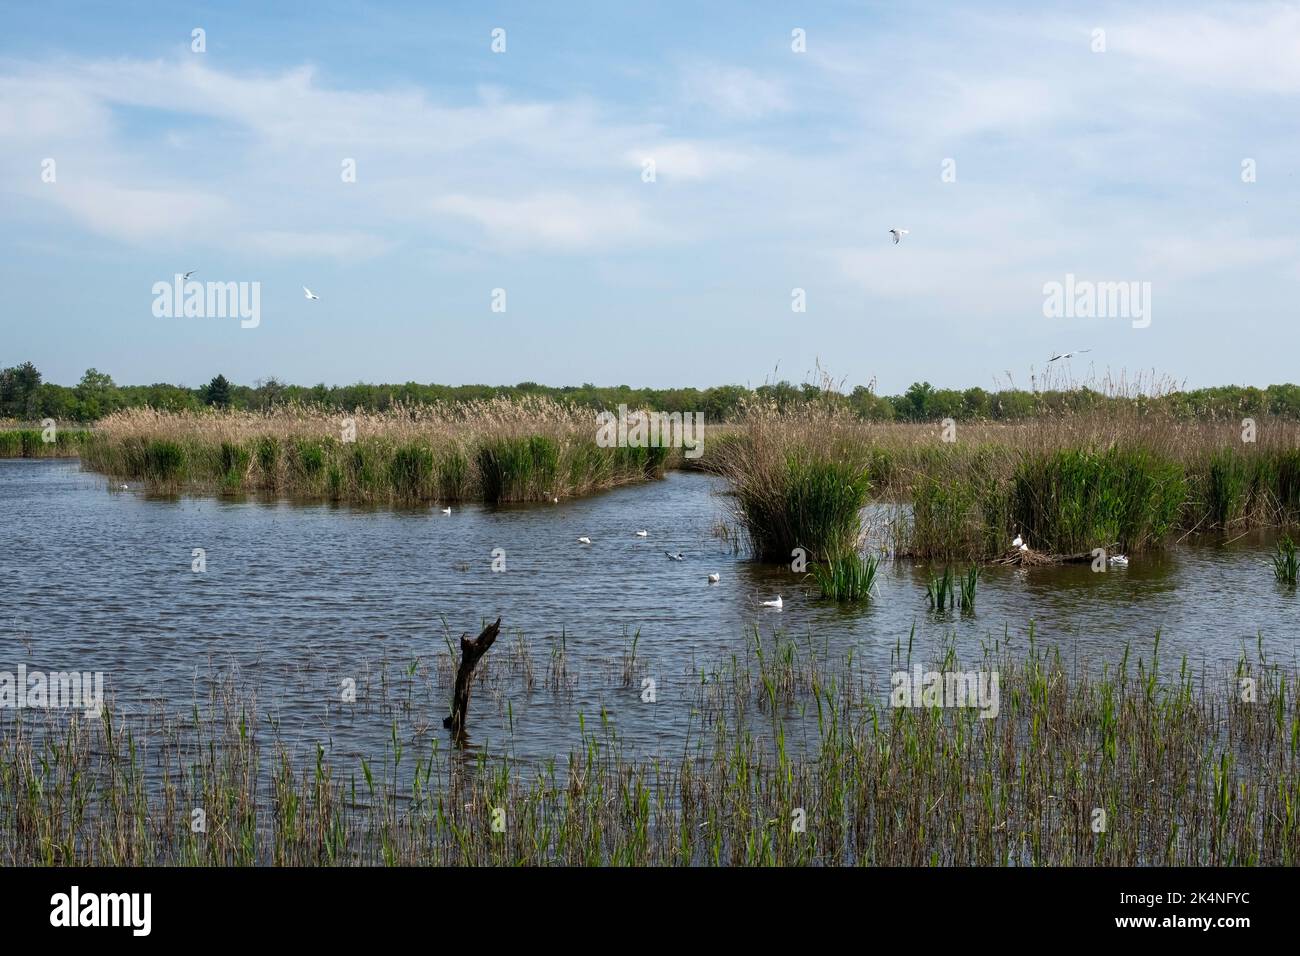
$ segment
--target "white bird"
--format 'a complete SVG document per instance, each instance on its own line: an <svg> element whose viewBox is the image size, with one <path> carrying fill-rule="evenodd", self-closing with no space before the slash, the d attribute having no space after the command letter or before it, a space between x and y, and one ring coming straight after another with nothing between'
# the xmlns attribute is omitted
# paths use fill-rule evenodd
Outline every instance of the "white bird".
<svg viewBox="0 0 1300 956"><path fill-rule="evenodd" d="M120 489L123 490L128 490L128 485L124 484L121 484Z"/></svg>
<svg viewBox="0 0 1300 956"><path fill-rule="evenodd" d="M648 530L639 530L634 533L638 537L643 537L643 538L648 536Z"/></svg>
<svg viewBox="0 0 1300 956"><path fill-rule="evenodd" d="M309 300L317 300L320 298L309 289L303 285L303 289L305 294L305 298Z"/></svg>
<svg viewBox="0 0 1300 956"><path fill-rule="evenodd" d="M1028 552L1030 549L1027 544L1022 543L1019 547L1019 551L1023 553L1024 552Z"/></svg>
<svg viewBox="0 0 1300 956"><path fill-rule="evenodd" d="M684 560L684 556L680 551L675 555L669 552L665 551L665 555L671 560L680 561Z"/></svg>
<svg viewBox="0 0 1300 956"><path fill-rule="evenodd" d="M1018 548L1024 543L1021 537L1018 533L1012 542L1012 548Z"/></svg>
<svg viewBox="0 0 1300 956"><path fill-rule="evenodd" d="M1091 351L1090 347L1089 349L1081 349L1069 352L1055 354L1052 358L1049 359L1048 364L1061 359L1068 359L1075 355L1086 353Z"/></svg>
<svg viewBox="0 0 1300 956"><path fill-rule="evenodd" d="M553 497L552 499L552 503L559 503L559 501L558 497Z"/></svg>
<svg viewBox="0 0 1300 956"><path fill-rule="evenodd" d="M588 536L583 536L578 538L578 542L585 545L591 545L591 540Z"/></svg>
<svg viewBox="0 0 1300 956"><path fill-rule="evenodd" d="M710 584L717 584L720 580L720 574L716 573L711 573L707 575L707 579Z"/></svg>
<svg viewBox="0 0 1300 956"><path fill-rule="evenodd" d="M192 270L183 274L183 280L187 280L198 270Z"/></svg>
<svg viewBox="0 0 1300 956"><path fill-rule="evenodd" d="M1113 555L1108 558L1108 563L1117 566L1129 566L1129 559L1123 555Z"/></svg>
<svg viewBox="0 0 1300 956"><path fill-rule="evenodd" d="M775 608L779 610L783 608L783 602L781 596L778 595L774 600L761 602L762 606Z"/></svg>
<svg viewBox="0 0 1300 956"><path fill-rule="evenodd" d="M894 244L898 244L901 240L903 236L907 235L910 231L906 229L902 229L894 228L889 231Z"/></svg>
<svg viewBox="0 0 1300 956"><path fill-rule="evenodd" d="M442 509L442 513L445 515L450 515L452 512L452 510L449 506Z"/></svg>

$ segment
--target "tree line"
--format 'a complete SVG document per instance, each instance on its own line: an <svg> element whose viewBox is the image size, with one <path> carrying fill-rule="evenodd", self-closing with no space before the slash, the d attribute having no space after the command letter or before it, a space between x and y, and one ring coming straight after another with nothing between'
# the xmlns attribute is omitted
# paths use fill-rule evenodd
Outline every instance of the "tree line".
<svg viewBox="0 0 1300 956"><path fill-rule="evenodd" d="M731 419L744 402L760 399L787 409L816 402L848 408L862 418L875 421L1007 420L1126 404L1145 404L1186 417L1234 417L1240 415L1274 415L1300 420L1300 385L1284 384L1264 387L1228 386L1169 392L1156 397L1116 398L1088 388L1034 391L1018 389L939 389L926 382L916 382L900 395L878 395L869 385L846 390L782 381L753 388L738 385L663 389L584 385L555 387L526 382L508 386L419 384L290 385L271 377L246 386L233 383L220 374L196 389L173 384L117 385L108 374L89 368L77 385L69 387L46 382L32 363L0 369L0 418L33 421L49 418L66 422L92 422L116 410L144 406L167 411L195 410L211 407L264 411L295 402L345 410L383 411L394 406L540 395L594 409L614 409L620 404L663 411L703 412L706 422Z"/></svg>

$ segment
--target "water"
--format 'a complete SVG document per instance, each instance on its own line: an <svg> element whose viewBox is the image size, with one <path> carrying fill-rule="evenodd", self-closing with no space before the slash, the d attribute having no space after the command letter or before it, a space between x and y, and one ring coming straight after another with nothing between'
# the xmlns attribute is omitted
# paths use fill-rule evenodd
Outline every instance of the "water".
<svg viewBox="0 0 1300 956"><path fill-rule="evenodd" d="M390 711L338 706L344 680L355 680L364 701L381 678L412 693L411 737L443 736L447 692L431 685L429 665L447 654L445 642L501 614L504 632L487 661L502 671L511 663L520 634L531 644L536 683L530 692L511 682L477 687L469 714L472 744L525 761L547 759L580 746L579 713L591 728L603 709L630 751L676 755L701 723L693 705L701 679L734 653L744 659L756 633L770 647L780 630L836 662L851 651L862 672L887 688L892 652L915 629L922 651L952 635L961 653L978 656L981 643L998 640L1023 649L1033 620L1037 639L1091 664L1117 660L1129 641L1134 655L1149 656L1158 630L1165 662L1186 656L1194 668L1232 662L1259 642L1275 662L1295 662L1298 598L1277 585L1268 566L1269 542L1264 536L1177 546L1100 575L1084 565L1034 569L986 568L974 615L931 613L924 596L926 570L904 562L883 564L877 599L865 609L814 600L796 574L747 561L713 532L728 510L719 482L705 475L672 473L663 481L553 505L400 510L216 499L150 497L134 486L125 492L71 461L0 460L0 669L103 671L117 709L187 714L213 675L233 675L288 732L341 756L382 753L393 729ZM550 653L562 642L573 686L561 694L545 686ZM636 679L624 682L622 660L638 630ZM643 677L655 679L656 703L642 701ZM206 551L206 573L191 570L196 547ZM779 593L786 604L781 612L759 606ZM505 571L491 570L496 548L504 550ZM666 559L664 551L686 553L682 563Z"/></svg>

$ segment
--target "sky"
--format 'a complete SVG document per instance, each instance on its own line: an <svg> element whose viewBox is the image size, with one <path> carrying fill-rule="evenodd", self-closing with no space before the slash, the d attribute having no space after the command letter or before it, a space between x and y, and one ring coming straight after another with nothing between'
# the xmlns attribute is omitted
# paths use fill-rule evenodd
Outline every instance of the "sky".
<svg viewBox="0 0 1300 956"><path fill-rule="evenodd" d="M221 3L6 4L0 18L0 366L32 360L49 381L72 385L92 366L123 384L202 384L220 371L234 381L584 384L677 387L807 380L819 368L834 380L896 394L918 379L949 387L1039 384L1052 354L1089 349L1050 367L1059 380L1159 379L1193 386L1297 381L1300 285L1300 5L1277 3L607 3ZM195 282L258 283L260 310L255 328L230 317L159 314L154 285L193 269ZM1075 283L1130 283L1146 314L1097 306L1048 316L1048 286Z"/></svg>

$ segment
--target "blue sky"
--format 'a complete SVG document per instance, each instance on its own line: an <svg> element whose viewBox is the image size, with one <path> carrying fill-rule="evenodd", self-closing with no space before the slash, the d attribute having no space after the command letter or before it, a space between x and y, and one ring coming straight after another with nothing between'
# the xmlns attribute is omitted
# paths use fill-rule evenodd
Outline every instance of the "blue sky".
<svg viewBox="0 0 1300 956"><path fill-rule="evenodd" d="M1068 369L1074 379L1158 375L1196 386L1298 379L1300 10L1295 4L1020 5L820 3L317 4L312 8L224 2L9 7L0 34L1 365L33 360L50 381L72 384L92 365L123 383L202 383L219 371L241 383L271 376L294 382L406 381L680 386L801 379L819 365L835 378L893 393L922 378L942 386L1028 384L1055 351L1091 348ZM194 268L198 281L261 282L261 321L154 317L152 285ZM1150 282L1152 320L1044 317L1044 285L1069 275L1096 282ZM491 52L492 29L506 30L506 52ZM791 311L792 289L805 289L807 312ZM495 288L506 289L507 312L490 311ZM206 53L191 51L192 29L206 31ZM806 53L791 50L794 29L806 31ZM356 182L342 182L341 164L356 160ZM55 160L55 182L42 181L43 160ZM890 227L911 230L899 246L889 242ZM655 160L655 182L643 182L644 160Z"/></svg>

